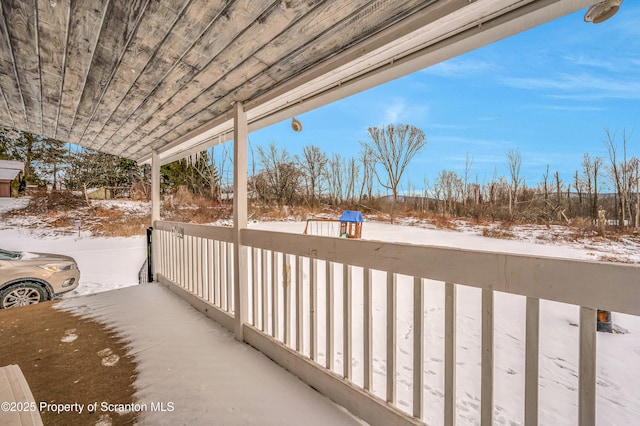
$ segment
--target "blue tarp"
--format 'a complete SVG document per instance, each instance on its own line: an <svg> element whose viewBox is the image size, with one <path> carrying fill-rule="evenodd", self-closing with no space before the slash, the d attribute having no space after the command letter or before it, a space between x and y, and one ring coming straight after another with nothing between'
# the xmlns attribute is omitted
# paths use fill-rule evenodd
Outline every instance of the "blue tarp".
<svg viewBox="0 0 640 426"><path fill-rule="evenodd" d="M344 211L341 216L339 220L341 221L339 222L357 223L361 223L363 222L363 218L361 212L357 211Z"/></svg>

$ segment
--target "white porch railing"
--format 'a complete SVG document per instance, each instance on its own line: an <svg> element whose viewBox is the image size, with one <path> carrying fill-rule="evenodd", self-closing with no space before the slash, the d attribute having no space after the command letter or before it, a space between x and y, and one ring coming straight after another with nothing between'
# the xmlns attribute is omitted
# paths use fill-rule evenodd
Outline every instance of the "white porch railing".
<svg viewBox="0 0 640 426"><path fill-rule="evenodd" d="M456 416L456 294L460 285L481 288L481 425L492 425L494 411L494 291L526 296L524 408L525 425L536 425L538 421L540 299L580 305L579 372L579 424L595 425L596 393L596 308L640 316L638 300L640 268L632 265L590 262L361 240L352 240L243 229L240 233L240 243L248 252L248 282L244 283L248 296L246 323L242 324L244 340L321 392L371 424L418 424L424 421L425 280L436 280L444 287L444 425L454 425ZM233 309L233 259L234 229L156 221L154 240L155 276L191 302L197 308L233 331L236 326ZM403 354L403 369L410 371L411 407L400 406L397 395L399 362L398 341L398 290L409 288L412 294L412 349L410 365L406 366L407 354ZM383 384L374 378L374 349L383 344L384 367L375 376L384 376ZM359 290L355 299L354 283Z"/></svg>

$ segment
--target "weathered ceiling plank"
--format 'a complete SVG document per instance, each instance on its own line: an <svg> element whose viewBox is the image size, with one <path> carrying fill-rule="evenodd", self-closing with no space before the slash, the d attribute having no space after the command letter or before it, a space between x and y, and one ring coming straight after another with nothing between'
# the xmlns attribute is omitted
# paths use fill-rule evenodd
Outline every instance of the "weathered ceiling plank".
<svg viewBox="0 0 640 426"><path fill-rule="evenodd" d="M225 7L225 1L221 0L214 4L207 0L196 0L188 4L171 31L148 63L143 73L129 90L108 121L92 139L98 141L93 145L101 147L108 143L121 126L129 120L134 112L138 110L146 100L153 92L179 59L199 38L200 34L208 28L211 23Z"/></svg>
<svg viewBox="0 0 640 426"><path fill-rule="evenodd" d="M83 139L89 148L100 148L93 143L95 137L104 126L141 74L145 70L151 59L168 34L175 23L180 13L168 8L161 2L152 1L147 6L146 10L130 43L126 48L118 66L114 71L113 77L105 88L100 99L87 125L83 131Z"/></svg>
<svg viewBox="0 0 640 426"><path fill-rule="evenodd" d="M37 43L38 36L37 32L35 0L4 0L3 11L7 24L7 28L12 51L20 53L13 56L25 110L26 120L26 130L38 134L42 134L42 110L39 59Z"/></svg>
<svg viewBox="0 0 640 426"><path fill-rule="evenodd" d="M43 133L47 135L54 135L56 131L64 72L66 49L66 38L70 9L70 0L57 0L56 4L45 0L39 0L38 5L38 40L47 41L38 45L39 49L42 86L42 119Z"/></svg>
<svg viewBox="0 0 640 426"><path fill-rule="evenodd" d="M240 0L233 3L224 12L205 32L201 37L176 64L153 91L154 96L148 97L127 121L118 130L113 136L116 140L127 139L136 139L140 136L132 133L142 124L148 124L157 113L159 108L174 97L185 97L181 90L190 90L191 85L195 83L194 79L200 71L241 34L257 19L274 5L273 0ZM240 54L243 49L235 49L236 54ZM201 52L208 52L208 56L203 56Z"/></svg>
<svg viewBox="0 0 640 426"><path fill-rule="evenodd" d="M255 87L251 82L255 75L266 69L297 46L306 46L326 30L347 17L360 11L362 7L369 4L372 0L360 0L343 3L335 2L324 3L309 12L268 43L265 44L253 54L253 58L249 58L234 69L233 73L219 80L214 84L155 129L143 139L139 139L137 146L131 148L129 152L142 149L159 138L159 144L177 137L177 132L172 132L163 138L173 127L187 124L184 128L194 129L204 122L211 120L213 112L203 114L202 120L196 123L186 123L194 116L215 105L217 100L222 99L221 104L226 105L240 98L230 99L229 92L242 85ZM263 65L254 67L256 59ZM267 85L278 81L269 79Z"/></svg>
<svg viewBox="0 0 640 426"><path fill-rule="evenodd" d="M26 120L26 115L18 78L17 71L15 68L14 53L9 39L6 18L4 12L5 7L0 2L0 34L0 85L2 89L4 101L6 102L10 114L12 127L19 130L26 130L28 126Z"/></svg>
<svg viewBox="0 0 640 426"><path fill-rule="evenodd" d="M0 86L0 127L3 127L3 123L11 127L12 129L16 127L11 115L9 108L9 105L5 96Z"/></svg>
<svg viewBox="0 0 640 426"><path fill-rule="evenodd" d="M154 92L158 92L160 83L168 74L183 55L196 43L224 9L226 5L226 0L220 0L214 3L208 0L197 0L190 3L184 11L170 33L148 63L143 73L129 90L120 104L114 112L107 123L92 140L99 142L92 144L101 148L112 140L117 140L116 132L129 121L135 121L133 115L137 110L141 116L144 103Z"/></svg>
<svg viewBox="0 0 640 426"><path fill-rule="evenodd" d="M189 86L173 97L153 114L148 121L138 128L133 134L136 140L142 139L146 135L146 140L152 140L166 131L162 125L167 119L184 120L189 116L188 110L184 112L180 109L188 105L199 111L211 103L211 99L226 94L226 90L219 84L228 80L234 80L230 84L234 86L245 82L254 75L266 69L267 64L252 57L264 44L278 37L290 27L312 10L317 5L311 2L292 3L285 6L283 2L277 7L272 7L256 20L231 43L193 79ZM221 92L206 90L213 86L221 87ZM292 40L287 43L297 43L301 41ZM202 92L208 92L207 96L202 96ZM244 68L238 69L244 64Z"/></svg>
<svg viewBox="0 0 640 426"><path fill-rule="evenodd" d="M306 39L287 37L280 37L285 40L294 40L299 49L291 45L275 46L268 44L261 50L268 48L269 52L262 55L271 65L267 72L235 69L233 74L245 76L248 80L243 82L226 78L174 115L171 119L141 140L140 145L151 145L157 138L161 144L169 142L213 119L221 114L228 104L238 99L248 100L250 96L257 96L278 82L283 82L296 73L309 67L311 62L332 56L352 45L358 38L356 31L367 36L389 25L400 16L423 6L425 1L413 0L402 4L391 0L379 0L360 8L339 20L328 23L331 29L308 34ZM225 93L222 98L208 104L214 93ZM328 15L319 19L331 19ZM290 28L288 32L294 33L294 29Z"/></svg>
<svg viewBox="0 0 640 426"><path fill-rule="evenodd" d="M70 136L70 140L81 140L88 123L100 102L121 60L124 50L135 32L149 0L131 0L126 2L122 1L111 1L107 7L106 14L94 52L82 95L76 112Z"/></svg>
<svg viewBox="0 0 640 426"><path fill-rule="evenodd" d="M54 137L60 140L81 143L81 141L70 139L71 130L77 109L91 65L93 55L100 32L96 29L101 29L106 6L105 2L100 0L71 1L70 23L68 33L64 76L57 131Z"/></svg>

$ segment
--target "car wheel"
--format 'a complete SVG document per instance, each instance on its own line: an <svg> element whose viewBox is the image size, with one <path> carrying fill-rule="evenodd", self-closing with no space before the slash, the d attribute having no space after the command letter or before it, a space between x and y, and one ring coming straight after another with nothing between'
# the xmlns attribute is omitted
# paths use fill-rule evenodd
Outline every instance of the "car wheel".
<svg viewBox="0 0 640 426"><path fill-rule="evenodd" d="M3 309L29 305L35 304L47 300L48 297L44 289L36 283L31 281L26 281L12 285L0 291L0 308Z"/></svg>

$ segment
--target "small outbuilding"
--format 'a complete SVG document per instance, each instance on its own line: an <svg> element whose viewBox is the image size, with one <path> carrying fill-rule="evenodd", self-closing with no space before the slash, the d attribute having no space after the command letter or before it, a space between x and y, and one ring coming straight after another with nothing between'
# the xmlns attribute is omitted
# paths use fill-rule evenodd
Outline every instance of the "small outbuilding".
<svg viewBox="0 0 640 426"><path fill-rule="evenodd" d="M345 210L342 214L339 220L340 222L340 237L353 238L361 238L362 234L363 217L360 211L351 211Z"/></svg>
<svg viewBox="0 0 640 426"><path fill-rule="evenodd" d="M11 197L11 185L13 181L21 175L24 171L24 164L18 161L0 160L0 197Z"/></svg>

